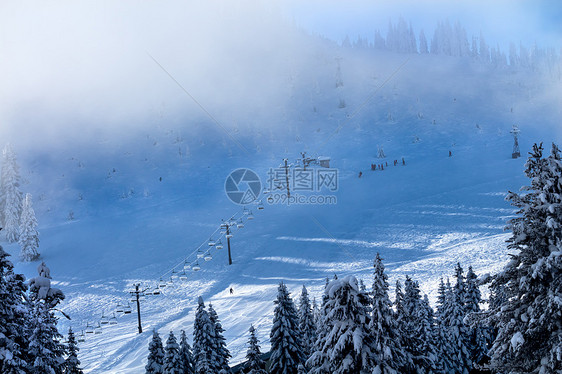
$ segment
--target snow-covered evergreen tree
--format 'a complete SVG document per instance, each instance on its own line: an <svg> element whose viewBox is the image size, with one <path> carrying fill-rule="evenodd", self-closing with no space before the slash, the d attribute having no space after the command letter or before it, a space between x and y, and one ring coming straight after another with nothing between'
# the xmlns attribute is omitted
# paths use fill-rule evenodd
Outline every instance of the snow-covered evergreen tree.
<svg viewBox="0 0 562 374"><path fill-rule="evenodd" d="M255 333L255 329L252 325L249 330L250 335L246 357L247 362L246 365L247 374L266 374L265 363L261 357L261 353L258 340Z"/></svg>
<svg viewBox="0 0 562 374"><path fill-rule="evenodd" d="M382 374L391 374L398 373L405 365L405 357L401 345L401 338L395 322L395 318L388 292L388 278L384 271L384 267L380 255L377 253L374 263L374 274L372 290L372 308L371 319L369 327L374 340L373 350L374 356L374 363L376 372Z"/></svg>
<svg viewBox="0 0 562 374"><path fill-rule="evenodd" d="M404 316L403 329L404 348L408 356L409 361L409 371L414 372L429 372L434 369L434 364L433 360L434 356L434 351L427 352L423 349L429 348L425 346L425 332L424 328L431 322L423 320L423 307L418 283L407 276L405 281L404 302Z"/></svg>
<svg viewBox="0 0 562 374"><path fill-rule="evenodd" d="M20 188L20 181L19 168L16 161L16 157L9 143L3 150L2 169L0 185L0 208L2 221L2 225L7 240L11 243L17 242L19 237L20 225L20 220L22 208L22 201L23 197Z"/></svg>
<svg viewBox="0 0 562 374"><path fill-rule="evenodd" d="M31 302L28 328L30 332L28 350L30 369L31 374L45 374L62 373L65 361L63 357L67 349L61 341L62 336L58 331L56 327L57 321L52 309L60 303L65 297L61 290L51 287L51 277L49 268L43 263L38 266L38 276L29 280L30 298Z"/></svg>
<svg viewBox="0 0 562 374"><path fill-rule="evenodd" d="M481 360L487 353L487 344L488 326L482 326L482 322L475 322L473 326L469 326L468 333L470 355L473 365ZM465 289L465 314L480 313L480 305L482 302L481 293L478 284L478 279L471 266L470 265L466 276Z"/></svg>
<svg viewBox="0 0 562 374"><path fill-rule="evenodd" d="M370 319L369 296L365 293L361 292L356 278L352 276L348 276L331 282L326 289L328 299L324 306L323 319L315 345L315 351L306 363L310 374L328 373L345 374L357 373L358 374L371 373L375 364L374 360L375 354L374 339L369 329Z"/></svg>
<svg viewBox="0 0 562 374"><path fill-rule="evenodd" d="M79 348L78 348L74 333L70 327L68 334L67 347L67 357L64 364L64 374L83 374L78 357Z"/></svg>
<svg viewBox="0 0 562 374"><path fill-rule="evenodd" d="M535 144L526 165L525 173L531 180L530 186L521 188L524 192L520 194L510 192L507 198L515 206L519 208L518 217L509 221L509 227L513 233L508 242L508 248L517 251L501 273L496 276L493 283L495 289L503 289L506 294L505 301L494 310L498 329L498 335L492 349L492 366L506 372L558 373L562 371L562 303L560 299L562 288L562 164L559 148L553 144L549 157L543 157L543 146Z"/></svg>
<svg viewBox="0 0 562 374"><path fill-rule="evenodd" d="M174 334L171 330L166 343L164 351L163 370L163 374L183 374L183 368L182 361L180 355L180 348Z"/></svg>
<svg viewBox="0 0 562 374"><path fill-rule="evenodd" d="M470 355L468 345L468 331L467 327L464 323L465 312L464 301L464 281L463 270L458 263L455 269L456 282L453 289L448 288L445 303L444 312L444 324L447 330L448 348L450 353L451 365L455 368L456 372L463 374L468 374L471 367Z"/></svg>
<svg viewBox="0 0 562 374"><path fill-rule="evenodd" d="M215 347L215 326L211 321L208 313L205 307L202 297L199 296L197 309L194 324L193 339L193 356L195 364L195 372L198 374L216 374L219 372L216 370L218 361L217 353Z"/></svg>
<svg viewBox="0 0 562 374"><path fill-rule="evenodd" d="M313 313L308 295L308 292L305 286L303 285L299 303L298 315L299 319L299 330L301 335L303 352L306 358L308 358L312 351L316 337L316 325L314 321Z"/></svg>
<svg viewBox="0 0 562 374"><path fill-rule="evenodd" d="M184 330L182 330L180 340L180 349L179 353L180 355L180 359L182 363L183 370L183 374L194 374L194 364L192 352L191 347L188 342L186 334Z"/></svg>
<svg viewBox="0 0 562 374"><path fill-rule="evenodd" d="M224 331L221 324L217 314L209 302L208 312L210 321L214 326L214 341L213 348L216 353L217 360L216 365L216 370L219 371L225 369L228 373L230 370L228 362L231 357L231 355L226 345L226 340L223 335Z"/></svg>
<svg viewBox="0 0 562 374"><path fill-rule="evenodd" d="M295 374L299 364L303 363L305 359L302 346L298 324L298 317L296 309L285 284L281 283L278 288L277 299L274 301L275 305L273 323L272 329L270 334L271 350L271 355L270 360L271 364L270 371L271 374Z"/></svg>
<svg viewBox="0 0 562 374"><path fill-rule="evenodd" d="M149 345L149 352L148 361L145 368L147 374L162 374L163 372L164 354L164 350L161 338L156 330L154 330L152 339Z"/></svg>
<svg viewBox="0 0 562 374"><path fill-rule="evenodd" d="M321 315L320 309L316 301L316 300L315 296L312 301L312 309L314 321L314 323L317 329L320 321Z"/></svg>
<svg viewBox="0 0 562 374"><path fill-rule="evenodd" d="M39 257L38 249L39 243L39 234L37 231L37 222L34 211L32 207L32 199L31 194L27 193L25 196L21 218L19 241L21 249L20 256L23 261L36 261Z"/></svg>
<svg viewBox="0 0 562 374"><path fill-rule="evenodd" d="M27 336L26 323L28 312L27 304L24 304L25 294L27 290L24 275L13 273L13 265L8 259L9 256L0 245L0 354L0 373L13 374L19 374L24 373L27 365L26 358L26 352L28 344Z"/></svg>
<svg viewBox="0 0 562 374"><path fill-rule="evenodd" d="M428 54L429 52L429 50L427 40L424 32L423 29L420 31L419 42L419 50L420 54Z"/></svg>
<svg viewBox="0 0 562 374"><path fill-rule="evenodd" d="M455 355L455 345L451 344L450 336L448 326L448 319L449 303L452 297L452 291L449 279L447 279L447 284L446 286L441 277L438 290L436 318L437 326L435 338L436 339L437 357L436 367L445 373L455 372L453 356Z"/></svg>

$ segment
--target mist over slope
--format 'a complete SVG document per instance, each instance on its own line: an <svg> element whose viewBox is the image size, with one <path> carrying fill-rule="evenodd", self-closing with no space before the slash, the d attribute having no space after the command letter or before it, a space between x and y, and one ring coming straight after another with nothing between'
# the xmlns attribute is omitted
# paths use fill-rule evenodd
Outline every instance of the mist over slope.
<svg viewBox="0 0 562 374"><path fill-rule="evenodd" d="M144 331L191 330L197 296L212 302L222 321L234 364L244 358L247 328L253 323L266 350L277 283L284 281L295 297L304 283L318 300L326 277L354 273L369 285L372 261L377 251L383 256L392 282L408 274L420 281L423 290L433 299L439 277L450 276L457 260L481 274L498 270L506 259L504 224L515 212L503 199L506 192L527 184L523 174L524 158L510 159L513 140L509 132L516 123L522 130L520 144L523 155L535 141L560 141L560 81L543 72L495 66L464 58L434 55L403 54L369 49L345 48L327 40L311 36L288 25L271 28L254 19L258 27L233 33L240 21L224 13L225 24L212 37L199 39L190 33L159 35L145 44L114 51L125 54L134 51L131 59L119 60L118 70L104 65L93 70L107 75L97 83L95 75L80 93L73 86L44 102L41 94L15 106L3 119L11 122L1 133L15 146L24 179L23 191L33 193L41 238L40 252L67 298L62 307L73 319L60 321L61 332L71 326L77 332L97 323L102 314L111 316L117 303L127 303L132 283L154 286L206 242L222 220L241 210L224 193L224 180L233 169L249 168L257 172L265 186L269 168L277 168L285 157L292 163L305 151L311 156L330 156L332 167L338 170L337 205L268 205L262 212L252 208L257 218L233 234L234 265L228 267L225 250L213 252L213 261L202 262L202 271L189 274L188 281L142 303ZM136 334L136 319L131 314L82 344L81 359L89 373L141 373L150 334ZM37 264L16 263L16 270L33 277ZM181 49L180 58L161 43L174 35L173 47ZM384 171L371 171L369 165L389 162ZM19 247L2 243L16 259ZM83 77L89 65L77 66L76 77ZM404 158L406 165L393 166L393 161ZM387 158L376 158L381 146ZM253 47L246 43L250 29ZM126 62L139 64L129 71ZM138 86L127 85L138 78Z"/></svg>

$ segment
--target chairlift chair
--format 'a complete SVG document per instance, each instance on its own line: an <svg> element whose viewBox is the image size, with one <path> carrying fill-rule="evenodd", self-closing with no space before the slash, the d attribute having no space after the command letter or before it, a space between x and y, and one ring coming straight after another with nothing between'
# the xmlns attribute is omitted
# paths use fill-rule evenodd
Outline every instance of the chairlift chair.
<svg viewBox="0 0 562 374"><path fill-rule="evenodd" d="M82 330L81 334L78 335L77 340L79 343L84 342L85 342L85 335L83 330Z"/></svg>
<svg viewBox="0 0 562 374"><path fill-rule="evenodd" d="M105 325L109 324L109 320L102 312L102 315L100 321L99 320L100 325Z"/></svg>
<svg viewBox="0 0 562 374"><path fill-rule="evenodd" d="M123 311L124 314L130 314L132 313L132 309L129 303L128 302L127 306L124 306Z"/></svg>
<svg viewBox="0 0 562 374"><path fill-rule="evenodd" d="M247 216L248 221L249 220L253 220L255 218L252 212L251 210Z"/></svg>
<svg viewBox="0 0 562 374"><path fill-rule="evenodd" d="M114 325L118 323L115 313L113 313L113 316L109 319L109 323L110 325Z"/></svg>
<svg viewBox="0 0 562 374"><path fill-rule="evenodd" d="M157 296L161 294L161 291L159 287L158 286L152 291L152 295Z"/></svg>
<svg viewBox="0 0 562 374"><path fill-rule="evenodd" d="M244 224L242 220L242 218L240 218L237 224L237 226L240 230L240 228L244 228Z"/></svg>
<svg viewBox="0 0 562 374"><path fill-rule="evenodd" d="M185 260L183 267L184 271L187 271L191 269L191 263L187 260Z"/></svg>
<svg viewBox="0 0 562 374"><path fill-rule="evenodd" d="M102 328L100 324L98 322L98 326L94 328L94 334L102 334Z"/></svg>
<svg viewBox="0 0 562 374"><path fill-rule="evenodd" d="M222 241L219 239L215 246L218 249L222 249L223 247Z"/></svg>
<svg viewBox="0 0 562 374"><path fill-rule="evenodd" d="M179 276L176 270L174 270L176 269L172 270L171 276L171 280L175 280L174 281L179 279Z"/></svg>
<svg viewBox="0 0 562 374"><path fill-rule="evenodd" d="M211 253L209 252L211 251L207 251L207 253L205 255L204 259L205 261L209 261L213 259L211 258L213 258Z"/></svg>
<svg viewBox="0 0 562 374"><path fill-rule="evenodd" d="M167 285L168 284L164 281L162 280L164 279L160 278L158 286L161 288L165 288Z"/></svg>
<svg viewBox="0 0 562 374"><path fill-rule="evenodd" d="M263 210L264 208L263 202L261 200L258 204L258 210Z"/></svg>
<svg viewBox="0 0 562 374"><path fill-rule="evenodd" d="M233 237L234 236L230 233L224 236L228 239L229 239Z"/></svg>
<svg viewBox="0 0 562 374"><path fill-rule="evenodd" d="M247 210L245 206L243 209L243 215L248 215L249 213L248 208Z"/></svg>
<svg viewBox="0 0 562 374"><path fill-rule="evenodd" d="M196 272L200 270L201 270L201 268L199 264L197 263L199 262L197 262L193 265L192 270Z"/></svg>
<svg viewBox="0 0 562 374"><path fill-rule="evenodd" d="M124 311L124 307L119 301L118 304L117 304L115 312L119 313L123 313Z"/></svg>
<svg viewBox="0 0 562 374"><path fill-rule="evenodd" d="M208 242L208 246L210 247L215 246L216 243L215 242L211 237Z"/></svg>
<svg viewBox="0 0 562 374"><path fill-rule="evenodd" d="M181 273L180 271L179 277L180 281L187 281L188 277L187 279L187 274L185 270L184 269Z"/></svg>
<svg viewBox="0 0 562 374"><path fill-rule="evenodd" d="M88 334L92 334L94 333L94 329L93 326L91 326L88 322L85 328L85 333Z"/></svg>
<svg viewBox="0 0 562 374"><path fill-rule="evenodd" d="M203 250L202 252L201 249L198 249L197 254L196 253L197 258L203 258L204 256Z"/></svg>

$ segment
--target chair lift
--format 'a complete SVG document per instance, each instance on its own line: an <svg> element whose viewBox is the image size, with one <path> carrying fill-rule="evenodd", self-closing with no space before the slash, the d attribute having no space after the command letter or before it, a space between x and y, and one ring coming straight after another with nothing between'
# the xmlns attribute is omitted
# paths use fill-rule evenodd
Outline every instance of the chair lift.
<svg viewBox="0 0 562 374"><path fill-rule="evenodd" d="M124 306L123 311L124 314L130 314L132 313L132 309L129 303L128 302L127 306Z"/></svg>
<svg viewBox="0 0 562 374"><path fill-rule="evenodd" d="M157 296L161 294L161 291L158 285L157 285L155 289L152 291L152 295Z"/></svg>
<svg viewBox="0 0 562 374"><path fill-rule="evenodd" d="M244 222L243 224L242 218L240 218L237 224L237 228L244 228Z"/></svg>
<svg viewBox="0 0 562 374"><path fill-rule="evenodd" d="M157 285L161 288L163 288L167 287L167 283L160 278L159 283L159 285Z"/></svg>
<svg viewBox="0 0 562 374"><path fill-rule="evenodd" d="M179 276L176 270L174 269L173 268L171 275L171 280L178 280L179 278Z"/></svg>
<svg viewBox="0 0 562 374"><path fill-rule="evenodd" d="M184 271L187 271L191 269L191 263L187 260L185 260L183 267Z"/></svg>
<svg viewBox="0 0 562 374"><path fill-rule="evenodd" d="M100 321L99 320L100 325L105 325L109 324L109 319L105 316L103 312L102 311L102 315Z"/></svg>
<svg viewBox="0 0 562 374"><path fill-rule="evenodd" d="M195 261L197 262L193 265L192 270L196 272L200 270L201 270L201 268L198 263L198 261Z"/></svg>
<svg viewBox="0 0 562 374"><path fill-rule="evenodd" d="M202 249L198 249L197 254L196 253L197 258L202 258L204 257L204 253L200 250Z"/></svg>
<svg viewBox="0 0 562 374"><path fill-rule="evenodd" d="M123 304L122 306L120 302L117 303L119 304L117 304L115 312L119 313L123 313L124 311L124 309Z"/></svg>
<svg viewBox="0 0 562 374"><path fill-rule="evenodd" d="M247 217L248 220L253 220L255 218L252 212L253 211L250 211Z"/></svg>
<svg viewBox="0 0 562 374"><path fill-rule="evenodd" d="M85 328L85 333L88 334L93 334L94 332L94 328L91 326L90 326L89 322L88 322Z"/></svg>
<svg viewBox="0 0 562 374"><path fill-rule="evenodd" d="M210 247L215 246L216 243L215 242L211 237L208 242L208 246Z"/></svg>
<svg viewBox="0 0 562 374"><path fill-rule="evenodd" d="M222 249L223 247L222 241L219 239L215 246L218 249Z"/></svg>
<svg viewBox="0 0 562 374"><path fill-rule="evenodd" d="M109 319L109 323L110 325L114 325L118 323L115 313L113 313L113 316Z"/></svg>
<svg viewBox="0 0 562 374"><path fill-rule="evenodd" d="M180 281L187 281L188 277L187 279L187 274L185 270L184 269L181 273L180 271L179 277Z"/></svg>
<svg viewBox="0 0 562 374"><path fill-rule="evenodd" d="M205 261L209 261L213 259L211 258L213 258L211 253L209 252L211 251L207 251L207 253L205 255L204 259Z"/></svg>
<svg viewBox="0 0 562 374"><path fill-rule="evenodd" d="M83 330L82 330L81 334L78 335L77 340L79 343L84 342L85 342L85 335Z"/></svg>
<svg viewBox="0 0 562 374"><path fill-rule="evenodd" d="M98 326L94 328L94 334L102 334L102 328L100 324L98 322Z"/></svg>
<svg viewBox="0 0 562 374"><path fill-rule="evenodd" d="M245 207L243 209L243 215L248 215L249 213L248 209Z"/></svg>
<svg viewBox="0 0 562 374"><path fill-rule="evenodd" d="M258 210L263 210L264 208L263 202L260 200L258 204Z"/></svg>

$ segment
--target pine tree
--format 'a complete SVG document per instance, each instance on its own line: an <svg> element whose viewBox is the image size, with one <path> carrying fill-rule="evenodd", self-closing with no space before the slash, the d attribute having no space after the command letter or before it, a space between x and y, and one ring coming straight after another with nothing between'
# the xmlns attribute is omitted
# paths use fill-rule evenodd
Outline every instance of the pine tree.
<svg viewBox="0 0 562 374"><path fill-rule="evenodd" d="M436 367L444 373L452 373L455 369L453 357L455 354L455 345L452 344L449 331L448 324L449 317L448 314L450 308L449 305L452 299L452 291L449 279L447 279L447 284L445 285L441 277L438 290L437 307L436 320L437 318L436 345L438 356Z"/></svg>
<svg viewBox="0 0 562 374"><path fill-rule="evenodd" d="M535 144L526 165L525 173L531 180L530 186L521 188L524 192L520 194L510 192L507 198L513 205L519 209L517 218L510 220L507 227L514 232L508 242L508 248L517 251L501 273L495 276L493 288L505 292L505 300L493 311L498 329L498 335L492 348L492 365L507 372L559 373L562 369L562 304L559 296L562 291L562 194L562 162L558 147L553 144L549 157L543 157L543 146Z"/></svg>
<svg viewBox="0 0 562 374"><path fill-rule="evenodd" d="M229 367L228 362L231 357L230 353L226 346L226 340L223 335L224 329L223 329L217 314L209 302L208 312L210 321L214 326L214 340L213 349L215 350L217 358L216 369L218 371L223 370L230 371Z"/></svg>
<svg viewBox="0 0 562 374"><path fill-rule="evenodd" d="M433 352L428 352L424 351L425 338L424 333L424 324L428 321L423 321L422 316L423 307L418 283L406 276L405 285L404 302L404 321L403 325L404 347L411 361L408 369L413 372L428 372L434 368L434 364L432 360L433 356Z"/></svg>
<svg viewBox="0 0 562 374"><path fill-rule="evenodd" d="M163 374L182 374L184 369L183 368L179 350L181 350L172 331L171 330L166 343L163 364Z"/></svg>
<svg viewBox="0 0 562 374"><path fill-rule="evenodd" d="M313 312L310 303L307 288L303 285L300 299L298 312L299 322L299 330L301 335L303 352L305 357L308 358L311 354L316 336L316 326L314 320Z"/></svg>
<svg viewBox="0 0 562 374"><path fill-rule="evenodd" d="M436 323L433 309L432 309L427 295L426 293L421 301L421 307L419 312L420 326L420 336L423 343L421 351L423 356L427 358L426 362L425 371L428 373L439 372L441 369L438 358L437 338Z"/></svg>
<svg viewBox="0 0 562 374"><path fill-rule="evenodd" d="M196 313L194 324L193 339L193 356L195 364L195 370L196 374L215 374L219 372L216 369L218 361L217 353L215 349L215 326L211 321L208 313L205 307L202 297L199 297L198 302L198 307Z"/></svg>
<svg viewBox="0 0 562 374"><path fill-rule="evenodd" d="M406 337L405 317L404 302L404 294L402 290L402 286L399 280L397 280L395 286L394 314L397 331L398 331L399 343L401 347L405 347L407 345L405 341ZM412 366L412 361L410 355L405 351L404 363L404 367L401 369L405 371L408 366Z"/></svg>
<svg viewBox="0 0 562 374"><path fill-rule="evenodd" d="M32 374L43 374L62 373L65 361L63 357L66 351L66 347L61 342L62 335L58 331L56 327L57 322L52 309L60 303L65 297L61 290L51 287L51 277L49 268L43 263L38 266L38 276L29 280L30 288L30 315L28 327L30 333L28 349L30 368Z"/></svg>
<svg viewBox="0 0 562 374"><path fill-rule="evenodd" d="M277 299L274 301L275 305L273 323L272 329L270 334L271 350L270 363L271 361L270 374L295 374L299 364L303 363L305 358L303 353L298 324L298 317L296 309L287 289L285 285L281 283L278 288L278 292Z"/></svg>
<svg viewBox="0 0 562 374"><path fill-rule="evenodd" d="M79 348L78 348L74 333L71 328L69 328L67 346L67 357L64 364L64 374L83 374L78 357Z"/></svg>
<svg viewBox="0 0 562 374"><path fill-rule="evenodd" d="M423 29L420 31L419 42L419 50L420 54L428 54L429 52L427 40L424 32Z"/></svg>
<svg viewBox="0 0 562 374"><path fill-rule="evenodd" d="M186 333L182 329L180 340L180 349L179 353L180 355L180 359L182 363L183 370L183 374L194 374L194 365L191 347L188 343Z"/></svg>
<svg viewBox="0 0 562 374"><path fill-rule="evenodd" d="M27 365L26 358L26 352L28 345L28 333L26 329L26 321L28 317L28 306L24 301L27 288L24 275L13 273L13 265L7 258L9 256L0 245L0 373L13 374L20 374L24 373Z"/></svg>
<svg viewBox="0 0 562 374"><path fill-rule="evenodd" d="M388 293L388 278L384 271L384 267L380 255L377 253L374 263L374 276L372 290L372 314L369 328L374 340L374 358L375 366L374 370L381 374L391 374L399 372L400 369L405 366L405 357L402 351L400 336L395 320L391 302Z"/></svg>
<svg viewBox="0 0 562 374"><path fill-rule="evenodd" d="M368 295L359 290L357 279L351 275L331 282L326 289L328 298L324 308L322 326L315 344L315 351L306 363L310 374L329 373L346 374L359 373L357 374L371 373L375 365L374 358L374 340L369 330L370 319L369 306L370 301Z"/></svg>
<svg viewBox="0 0 562 374"><path fill-rule="evenodd" d="M320 310L316 301L316 300L315 296L312 301L312 309L314 321L315 326L318 328L319 323L321 315Z"/></svg>
<svg viewBox="0 0 562 374"><path fill-rule="evenodd" d="M37 250L39 245L39 234L37 231L37 222L34 211L32 207L32 200L31 194L27 193L25 197L21 219L19 241L21 249L21 253L20 255L23 261L34 261L39 258L39 254Z"/></svg>
<svg viewBox="0 0 562 374"><path fill-rule="evenodd" d="M2 170L0 186L0 210L2 213L2 222L6 238L11 243L17 242L19 237L20 218L22 209L22 194L20 190L20 181L19 168L16 161L16 157L9 143L3 150Z"/></svg>
<svg viewBox="0 0 562 374"><path fill-rule="evenodd" d="M248 344L248 348L246 356L247 361L246 366L247 374L267 374L265 367L265 363L261 357L261 353L258 340L255 334L255 330L252 325L249 330L250 336Z"/></svg>
<svg viewBox="0 0 562 374"><path fill-rule="evenodd" d="M488 333L486 327L481 325L481 322L477 322L468 328L468 335L470 356L473 366L483 358L487 353L487 337ZM480 289L479 289L477 277L470 265L466 276L465 311L466 314L476 313L480 313L480 305L482 302Z"/></svg>
<svg viewBox="0 0 562 374"><path fill-rule="evenodd" d="M147 365L145 366L146 374L163 374L164 354L164 350L163 346L162 341L158 333L154 329L152 339L149 345L149 353Z"/></svg>
<svg viewBox="0 0 562 374"><path fill-rule="evenodd" d="M455 269L456 284L454 288L447 291L447 294L444 313L446 317L444 321L447 332L447 336L450 353L451 363L457 372L463 374L468 374L471 367L470 355L468 345L468 331L464 321L465 314L464 297L464 278L462 269L458 263Z"/></svg>

